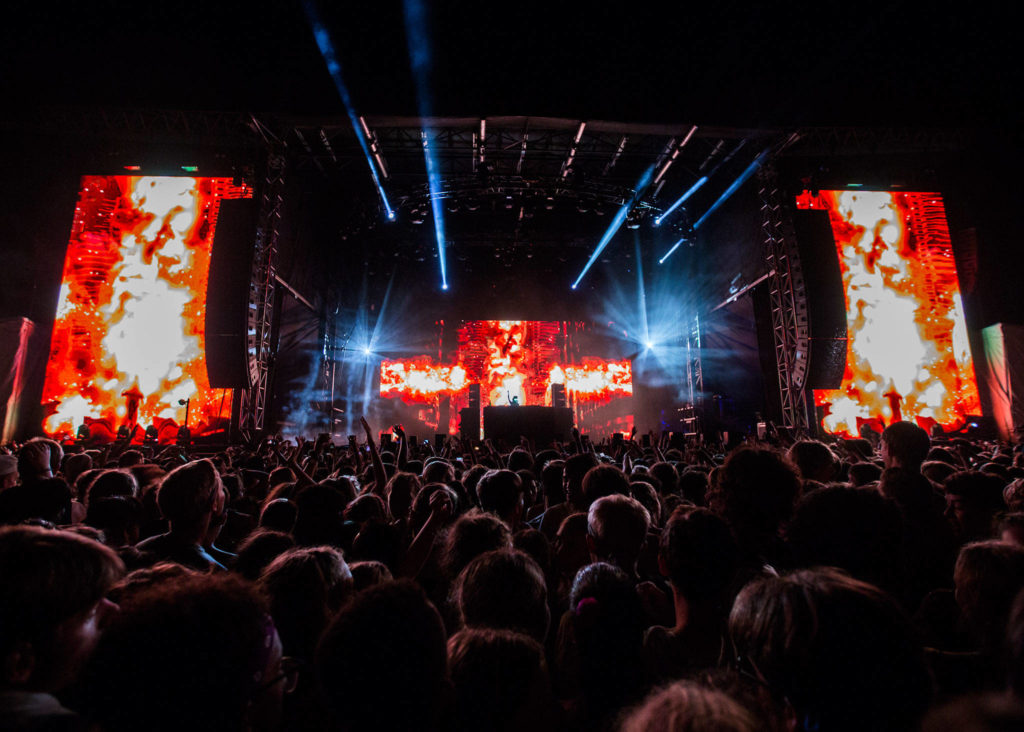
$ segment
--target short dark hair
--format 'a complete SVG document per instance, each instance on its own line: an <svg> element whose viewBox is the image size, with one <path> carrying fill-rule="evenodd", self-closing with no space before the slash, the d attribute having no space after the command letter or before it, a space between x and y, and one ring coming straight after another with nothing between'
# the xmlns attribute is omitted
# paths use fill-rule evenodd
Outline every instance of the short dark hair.
<svg viewBox="0 0 1024 732"><path fill-rule="evenodd" d="M434 728L441 707L447 662L445 630L439 614L418 585L408 580L398 580L371 587L358 594L334 619L321 637L316 656L316 670L329 710L342 727L349 730L422 730ZM382 689L388 694L386 703L381 701Z"/></svg>
<svg viewBox="0 0 1024 732"><path fill-rule="evenodd" d="M882 443L886 446L889 455L898 459L903 467L917 470L927 457L931 444L930 437L925 430L910 422L900 421L887 426L881 436Z"/></svg>
<svg viewBox="0 0 1024 732"><path fill-rule="evenodd" d="M130 595L100 641L85 678L83 699L88 711L103 728L112 732L144 728L158 730L203 729L238 729L267 660L269 639L273 631L264 602L252 584L231 574L186 574L159 582Z"/></svg>
<svg viewBox="0 0 1024 732"><path fill-rule="evenodd" d="M6 656L17 642L30 642L38 654L48 652L52 634L62 622L88 609L98 602L124 572L123 563L111 549L97 542L67 531L53 530L27 526L0 527L0 657Z"/></svg>
<svg viewBox="0 0 1024 732"><path fill-rule="evenodd" d="M723 519L707 509L688 506L681 506L674 510L661 534L660 555L672 585L678 593L689 600L724 604L738 569L738 547L730 529Z"/></svg>
<svg viewBox="0 0 1024 732"><path fill-rule="evenodd" d="M201 459L179 466L166 475L161 482L157 495L157 504L163 516L171 522L194 522L201 518L205 512L210 510L215 492L220 483L220 477L210 459Z"/></svg>
<svg viewBox="0 0 1024 732"><path fill-rule="evenodd" d="M825 730L912 729L927 707L930 694L930 681L921 645L917 641L909 619L886 592L831 568L820 568L752 581L740 591L730 614L729 627L741 666L748 665L780 697L788 698L799 717Z"/></svg>
<svg viewBox="0 0 1024 732"><path fill-rule="evenodd" d="M467 626L501 628L527 633L540 642L544 642L550 622L550 615L547 603L547 589L543 572L533 559L524 553L516 550L498 550L484 553L469 563L460 575L456 583L455 596L462 618Z"/></svg>

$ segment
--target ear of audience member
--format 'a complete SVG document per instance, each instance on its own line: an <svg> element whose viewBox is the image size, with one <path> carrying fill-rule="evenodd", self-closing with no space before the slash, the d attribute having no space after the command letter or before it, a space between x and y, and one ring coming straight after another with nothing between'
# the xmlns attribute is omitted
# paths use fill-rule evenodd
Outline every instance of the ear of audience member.
<svg viewBox="0 0 1024 732"><path fill-rule="evenodd" d="M316 668L322 690L336 728L353 732L402 732L435 729L447 700L448 685L445 631L439 615L422 590L411 581L399 580L371 587L358 594L332 621L320 640L316 656Z"/></svg>
<svg viewBox="0 0 1024 732"><path fill-rule="evenodd" d="M513 631L487 628L466 628L453 635L448 643L449 668L455 695L452 726L453 730L508 732L527 729L540 731L560 729L559 710L552 694L542 646L533 638Z"/></svg>
<svg viewBox="0 0 1024 732"><path fill-rule="evenodd" d="M787 699L802 729L837 730L914 730L928 704L931 685L920 645L915 638L909 622L894 601L878 588L850 577L835 569L826 568L755 580L742 588L732 608L729 624L739 668L764 682L780 700Z"/></svg>
<svg viewBox="0 0 1024 732"><path fill-rule="evenodd" d="M623 732L733 732L757 732L764 728L749 711L723 692L709 689L689 681L678 681L653 693L642 703L628 713L619 729Z"/></svg>
<svg viewBox="0 0 1024 732"><path fill-rule="evenodd" d="M123 572L123 565L114 552L102 544L65 531L20 526L0 528L0 658L0 692L7 694L52 694L64 689L73 682L94 649L105 624L117 608L104 597ZM19 714L29 715L16 720L27 729L45 729L44 719L32 719L33 712L27 708L17 715L14 702L5 709L3 723L21 729L14 723ZM47 717L46 706L59 718L70 714L54 701L37 707L39 714Z"/></svg>
<svg viewBox="0 0 1024 732"><path fill-rule="evenodd" d="M132 595L99 644L86 675L84 697L91 718L107 732L138 730L221 730L274 729L280 720L284 682L281 643L263 600L252 584L231 575L189 574L161 581Z"/></svg>
<svg viewBox="0 0 1024 732"><path fill-rule="evenodd" d="M460 615L465 626L506 629L525 633L542 644L546 638L550 622L546 582L541 568L527 554L512 550L498 550L484 553L472 560L459 575L454 592Z"/></svg>
<svg viewBox="0 0 1024 732"><path fill-rule="evenodd" d="M270 612L281 639L285 655L311 661L320 635L330 618L336 614L353 593L353 577L340 551L330 546L290 549L277 557L265 568L257 583L269 600Z"/></svg>

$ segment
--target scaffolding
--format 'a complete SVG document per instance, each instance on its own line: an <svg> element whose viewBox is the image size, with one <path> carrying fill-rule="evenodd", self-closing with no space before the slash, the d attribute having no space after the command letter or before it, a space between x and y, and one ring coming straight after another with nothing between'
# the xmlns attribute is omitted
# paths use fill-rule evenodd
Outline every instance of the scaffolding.
<svg viewBox="0 0 1024 732"><path fill-rule="evenodd" d="M778 378L782 426L796 434L806 433L809 423L804 390L809 358L809 328L806 293L789 210L784 203L784 195L779 186L776 172L770 165L759 170L759 197L761 202L762 230L764 237L764 254L768 272L769 299Z"/></svg>
<svg viewBox="0 0 1024 732"><path fill-rule="evenodd" d="M284 155L272 150L268 155L261 187L261 197L247 312L247 361L249 372L249 388L240 390L240 400L238 426L244 439L251 440L264 428L270 384L270 375L276 353L276 343L274 337L274 316L277 284L275 273L277 247L282 210L285 163Z"/></svg>

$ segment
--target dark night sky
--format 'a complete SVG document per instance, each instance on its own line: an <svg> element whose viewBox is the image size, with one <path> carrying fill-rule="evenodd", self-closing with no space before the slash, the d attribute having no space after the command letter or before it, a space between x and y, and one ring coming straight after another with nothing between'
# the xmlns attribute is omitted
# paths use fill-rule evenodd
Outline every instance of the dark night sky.
<svg viewBox="0 0 1024 732"><path fill-rule="evenodd" d="M1021 65L1011 58L1016 27L1002 13L986 14L977 3L882 3L806 4L807 11L788 3L682 2L667 11L662 3L487 3L455 0L431 3L430 34L433 41L432 100L436 114L482 116L507 114L748 126L783 124L907 124L987 126L1008 123L1009 103L1020 87ZM80 3L57 8L38 5L4 21L5 98L28 103L206 109L241 109L260 112L335 113L341 108L298 2ZM319 3L337 46L355 105L362 114L413 114L417 111L406 46L401 1Z"/></svg>
<svg viewBox="0 0 1024 732"><path fill-rule="evenodd" d="M1014 183L1022 159L1021 115L1014 108L1024 77L1017 55L1018 31L1005 9L989 13L985 3L942 2L762 3L716 0L700 3L634 3L533 1L503 4L464 0L430 2L429 35L433 43L429 96L435 116L525 115L628 122L660 122L741 127L808 125L942 127L966 128L976 142L962 173L954 173L966 215L950 221L952 227L978 227L982 246L1001 253L981 263L1000 281L989 288L994 303L1020 300L1015 274L1024 264L1013 211L1019 210ZM7 176L0 198L6 239L22 249L14 267L28 282L34 254L30 237L59 240L68 225L60 219L46 235L21 214L30 207L57 205L45 187L54 185L38 167L28 109L58 106L244 111L258 114L338 117L343 110L299 1L208 2L138 4L103 2L27 6L7 14L0 30L0 93L5 102L0 128L8 130L8 160L26 176ZM320 11L331 31L357 113L367 115L418 114L406 40L401 0L321 3ZM1024 321L1024 302L1013 317Z"/></svg>

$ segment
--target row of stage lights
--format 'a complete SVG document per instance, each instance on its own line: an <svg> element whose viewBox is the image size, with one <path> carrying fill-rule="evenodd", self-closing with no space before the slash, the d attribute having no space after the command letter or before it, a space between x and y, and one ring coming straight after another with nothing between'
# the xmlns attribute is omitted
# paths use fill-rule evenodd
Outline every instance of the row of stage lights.
<svg viewBox="0 0 1024 732"><path fill-rule="evenodd" d="M343 78L340 62L330 35L319 14L315 0L305 0L304 6L314 37L346 111L380 197L386 221L397 221L397 215L388 198L382 182L387 173L365 121L356 112ZM432 118L428 80L430 74L431 52L429 39L427 5L421 0L406 0L403 5L410 62L416 82L420 118ZM572 285L574 291L622 225L633 230L640 227L644 211L638 208L649 185L659 183L671 164L696 131L695 125L656 172L654 164L644 172L634 189L634 196L620 207L579 276ZM432 215L436 238L442 290L448 290L444 217L445 205L440 171L425 129L422 138L429 193L429 211ZM694 231L762 165L769 151L765 149L702 216L692 225ZM703 176L666 210L654 218L654 225L659 226L708 181L708 176ZM662 265L686 240L693 240L689 232L671 247L658 261ZM427 208L417 208L411 222L422 224L427 220ZM580 125L574 142L573 155L585 128L585 122Z"/></svg>

